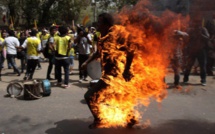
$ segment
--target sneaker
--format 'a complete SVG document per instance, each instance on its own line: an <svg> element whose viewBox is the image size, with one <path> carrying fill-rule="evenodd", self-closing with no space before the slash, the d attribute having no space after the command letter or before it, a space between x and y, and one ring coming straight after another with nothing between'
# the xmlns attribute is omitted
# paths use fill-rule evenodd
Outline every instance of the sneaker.
<svg viewBox="0 0 215 134"><path fill-rule="evenodd" d="M39 67L35 70L41 70L43 68Z"/></svg>
<svg viewBox="0 0 215 134"><path fill-rule="evenodd" d="M184 80L183 82L184 84L188 84L188 80Z"/></svg>
<svg viewBox="0 0 215 134"><path fill-rule="evenodd" d="M83 80L84 81L88 81L85 77Z"/></svg>
<svg viewBox="0 0 215 134"><path fill-rule="evenodd" d="M64 88L69 88L70 86L71 85L67 85L65 84L61 86Z"/></svg>
<svg viewBox="0 0 215 134"><path fill-rule="evenodd" d="M53 85L55 86L61 86L62 84L62 82L58 82Z"/></svg>
<svg viewBox="0 0 215 134"><path fill-rule="evenodd" d="M81 79L80 78L79 83L82 83L83 81L83 79Z"/></svg>
<svg viewBox="0 0 215 134"><path fill-rule="evenodd" d="M206 83L204 82L201 83L202 86L206 86Z"/></svg>

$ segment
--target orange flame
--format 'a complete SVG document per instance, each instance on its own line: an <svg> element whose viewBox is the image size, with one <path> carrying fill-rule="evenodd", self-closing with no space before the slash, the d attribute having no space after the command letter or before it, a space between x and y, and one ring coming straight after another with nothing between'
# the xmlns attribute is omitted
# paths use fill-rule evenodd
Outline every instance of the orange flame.
<svg viewBox="0 0 215 134"><path fill-rule="evenodd" d="M132 119L137 121L142 118L143 112L138 111L138 107L143 106L147 107L150 103L149 99L154 98L160 103L167 95L166 86L164 79L166 73L166 69L169 64L169 57L174 47L170 41L170 37L173 33L174 30L178 29L178 16L169 12L165 12L164 15L159 18L153 15L146 9L141 9L139 12L140 7L135 7L133 12L124 10L118 16L122 25L116 25L110 29L111 32L101 39L106 41L103 45L102 53L102 57L106 57L106 61L102 61L103 66L110 63L114 63L114 68L110 74L106 73L104 69L102 73L102 79L109 85L106 89L100 90L98 99L95 97L91 105L95 106L97 111L99 112L99 116L102 120L103 127L116 127L120 126L125 127ZM133 75L132 79L129 81L125 81L122 75L125 68L126 58L126 53L125 49L129 52L134 52L134 58L130 70ZM116 76L110 75L112 74L117 74ZM141 10L143 14L140 14ZM181 16L181 21L183 21Z"/></svg>

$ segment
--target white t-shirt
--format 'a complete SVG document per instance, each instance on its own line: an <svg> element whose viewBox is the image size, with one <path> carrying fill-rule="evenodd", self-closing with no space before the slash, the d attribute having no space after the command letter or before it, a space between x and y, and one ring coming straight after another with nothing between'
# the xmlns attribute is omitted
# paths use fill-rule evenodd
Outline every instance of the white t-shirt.
<svg viewBox="0 0 215 134"><path fill-rule="evenodd" d="M16 55L17 53L17 48L16 47L20 46L19 40L15 37L11 36L8 37L7 36L2 44L4 46L6 46L7 54L12 54Z"/></svg>
<svg viewBox="0 0 215 134"><path fill-rule="evenodd" d="M92 47L93 46L89 44L86 37L81 37L80 42L78 45L79 50L79 54L90 54L91 52L90 50Z"/></svg>

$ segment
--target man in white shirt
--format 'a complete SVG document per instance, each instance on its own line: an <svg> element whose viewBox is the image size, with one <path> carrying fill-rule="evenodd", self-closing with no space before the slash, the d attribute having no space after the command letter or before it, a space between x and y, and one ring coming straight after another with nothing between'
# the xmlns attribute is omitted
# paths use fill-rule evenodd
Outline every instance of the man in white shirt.
<svg viewBox="0 0 215 134"><path fill-rule="evenodd" d="M15 34L13 30L9 30L8 33L9 36L5 38L4 42L1 44L4 46L6 46L7 58L8 61L12 66L14 70L18 75L16 76L20 76L20 72L17 67L15 63L15 58L17 54L17 47L21 46L20 45L19 41L15 36Z"/></svg>

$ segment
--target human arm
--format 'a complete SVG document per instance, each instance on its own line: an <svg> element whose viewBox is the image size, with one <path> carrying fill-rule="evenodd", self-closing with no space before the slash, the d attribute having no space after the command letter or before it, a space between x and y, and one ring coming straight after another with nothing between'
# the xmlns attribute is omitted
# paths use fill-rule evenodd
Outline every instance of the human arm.
<svg viewBox="0 0 215 134"><path fill-rule="evenodd" d="M49 42L49 49L53 52L55 52L55 48L54 37L50 37L49 40L48 44Z"/></svg>
<svg viewBox="0 0 215 134"><path fill-rule="evenodd" d="M123 75L123 77L126 81L130 81L133 76L133 75L130 70L131 65L134 57L134 53L132 50L131 52L127 51L126 62L124 71L122 75Z"/></svg>
<svg viewBox="0 0 215 134"><path fill-rule="evenodd" d="M86 68L88 63L89 63L95 59L98 58L98 54L99 56L98 52L98 50L96 53L92 53L90 54L88 59L81 65L81 68L84 69Z"/></svg>

